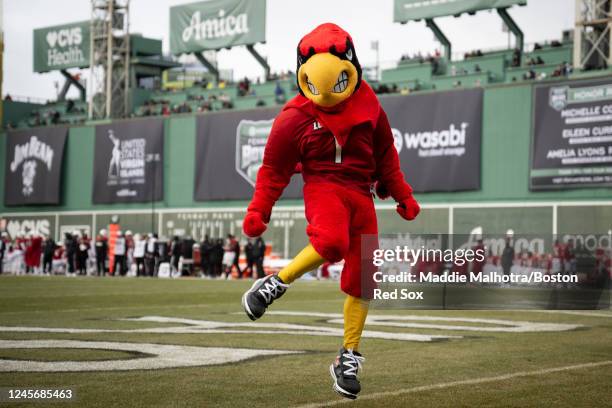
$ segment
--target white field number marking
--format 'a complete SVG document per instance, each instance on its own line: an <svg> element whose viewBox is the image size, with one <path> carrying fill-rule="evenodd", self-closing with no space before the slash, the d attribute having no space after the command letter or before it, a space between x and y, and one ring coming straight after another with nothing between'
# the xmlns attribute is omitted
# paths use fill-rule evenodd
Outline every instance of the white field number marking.
<svg viewBox="0 0 612 408"><path fill-rule="evenodd" d="M31 361L3 359L0 363L0 372L56 372L89 371L142 370L183 367L204 366L236 362L255 357L293 354L302 353L298 351L244 349L238 348L202 347L191 346L117 342L62 340L0 340L0 349L22 349L35 348L54 349L58 348L79 349L92 349L122 351L149 354L135 358L98 361Z"/></svg>

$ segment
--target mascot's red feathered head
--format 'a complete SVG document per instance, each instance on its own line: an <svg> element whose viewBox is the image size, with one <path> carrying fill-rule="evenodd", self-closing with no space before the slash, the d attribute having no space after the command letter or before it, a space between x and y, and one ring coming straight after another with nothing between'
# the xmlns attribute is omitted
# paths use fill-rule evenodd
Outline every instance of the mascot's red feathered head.
<svg viewBox="0 0 612 408"><path fill-rule="evenodd" d="M328 108L336 105L347 99L358 89L361 82L362 71L355 50L351 36L340 27L332 23L326 23L320 25L302 38L297 47L297 82L300 93L317 105Z"/></svg>

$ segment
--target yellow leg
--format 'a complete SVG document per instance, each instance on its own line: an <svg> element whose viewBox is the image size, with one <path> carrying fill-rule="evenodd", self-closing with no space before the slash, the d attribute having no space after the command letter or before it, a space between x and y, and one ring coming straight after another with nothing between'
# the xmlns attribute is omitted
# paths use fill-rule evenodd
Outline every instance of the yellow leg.
<svg viewBox="0 0 612 408"><path fill-rule="evenodd" d="M344 305L344 348L358 351L359 343L364 326L368 311L369 303L368 301L348 295L347 296Z"/></svg>
<svg viewBox="0 0 612 408"><path fill-rule="evenodd" d="M309 244L285 267L279 272L278 276L284 283L289 284L291 283L300 277L305 273L316 268L326 261L319 255L311 244Z"/></svg>

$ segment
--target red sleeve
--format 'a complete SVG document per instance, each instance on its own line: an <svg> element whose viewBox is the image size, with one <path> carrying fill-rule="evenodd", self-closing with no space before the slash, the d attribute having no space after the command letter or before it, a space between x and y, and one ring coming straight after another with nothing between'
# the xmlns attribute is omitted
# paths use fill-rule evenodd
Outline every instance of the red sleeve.
<svg viewBox="0 0 612 408"><path fill-rule="evenodd" d="M300 112L295 109L289 109L280 112L274 122L266 144L262 165L257 174L254 196L247 210L261 213L264 222L269 222L272 208L281 195L284 189L289 183L299 161L299 154L296 131L300 128Z"/></svg>
<svg viewBox="0 0 612 408"><path fill-rule="evenodd" d="M412 187L405 181L403 172L401 171L399 157L394 145L394 140L386 113L381 109L376 129L375 128L374 150L377 178L386 188L395 201L401 203L412 195Z"/></svg>

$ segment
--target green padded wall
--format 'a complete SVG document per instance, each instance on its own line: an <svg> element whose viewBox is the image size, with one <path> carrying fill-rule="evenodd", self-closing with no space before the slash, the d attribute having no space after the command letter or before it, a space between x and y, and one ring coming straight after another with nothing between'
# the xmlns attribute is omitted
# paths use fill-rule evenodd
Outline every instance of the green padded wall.
<svg viewBox="0 0 612 408"><path fill-rule="evenodd" d="M582 200L602 200L611 198L610 188L539 192L529 192L528 182L532 96L530 84L517 85L491 86L484 89L482 160L482 188L478 191L447 193L427 193L418 195L419 200L425 203L451 204L455 203L547 201ZM216 207L230 206L243 208L247 203L243 201L198 203L193 200L195 130L195 115L182 115L164 119L165 129L164 200L154 205L160 209ZM0 212L73 211L136 209L149 209L150 204L91 205L94 146L94 126L71 126L68 138L64 168L62 204L57 206L4 207L3 188L0 189ZM2 162L0 168L0 184L4 186L5 135L1 134L0 150ZM300 201L292 200L287 204L299 204Z"/></svg>

